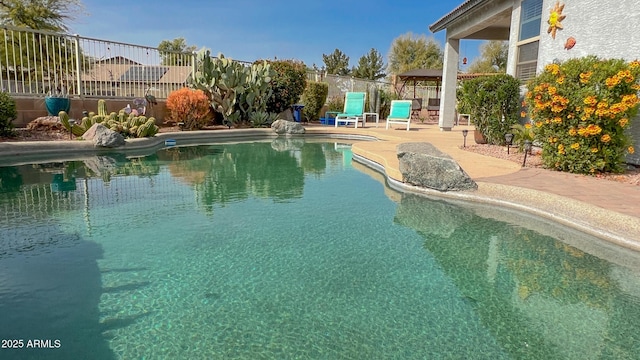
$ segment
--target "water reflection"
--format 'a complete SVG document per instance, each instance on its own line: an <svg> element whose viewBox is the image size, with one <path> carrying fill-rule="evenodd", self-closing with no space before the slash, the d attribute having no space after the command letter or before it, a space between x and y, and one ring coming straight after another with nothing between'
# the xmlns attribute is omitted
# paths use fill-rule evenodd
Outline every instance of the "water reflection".
<svg viewBox="0 0 640 360"><path fill-rule="evenodd" d="M0 167L0 194L6 194L17 193L23 183L22 177L20 173L17 168L13 167L8 167L4 168Z"/></svg>
<svg viewBox="0 0 640 360"><path fill-rule="evenodd" d="M50 206L59 206L60 199L73 195L86 198L81 205L86 207L91 197L102 197L97 201L105 203L104 194L94 194L95 190L87 190L94 181L101 181L92 188L99 189L110 184L114 179L125 179L131 176L150 179L149 186L157 186L159 176L165 168L173 177L191 188L200 207L211 214L214 207L253 196L280 202L302 197L306 175L318 177L325 173L329 167L338 165L350 150L335 151L333 143L307 141L297 138L278 138L269 142L200 146L174 147L161 150L148 156L129 158L122 154L114 154L94 156L81 160L6 167L0 167L0 203L8 201L12 197L34 198L31 202L41 202ZM145 193L148 189L141 188L126 191ZM24 204L14 204L10 206L24 207ZM131 195L131 199L139 197Z"/></svg>
<svg viewBox="0 0 640 360"><path fill-rule="evenodd" d="M483 322L509 353L516 358L557 358L562 359L585 358L585 354L593 354L593 358L635 358L640 351L640 337L636 328L640 321L640 302L638 291L629 290L640 288L639 271L613 264L553 238L508 223L486 220L459 206L441 202L434 202L417 196L403 195L394 222L411 228L424 237L424 248L432 254L446 273L455 283L469 305L473 307Z"/></svg>

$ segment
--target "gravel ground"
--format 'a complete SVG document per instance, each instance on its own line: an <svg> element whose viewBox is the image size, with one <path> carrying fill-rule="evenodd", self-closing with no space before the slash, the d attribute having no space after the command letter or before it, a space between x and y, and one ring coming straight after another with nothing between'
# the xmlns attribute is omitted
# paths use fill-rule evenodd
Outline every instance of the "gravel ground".
<svg viewBox="0 0 640 360"><path fill-rule="evenodd" d="M524 154L515 148L511 148L508 155L505 147L493 145L478 145L474 144L466 147L459 147L463 150L516 162L522 164L524 159ZM596 175L596 177L603 178L609 180L621 182L636 185L640 185L640 167L630 165L625 173L621 174L604 174ZM533 149L533 155L527 155L526 167L542 167L542 162L539 150Z"/></svg>
<svg viewBox="0 0 640 360"><path fill-rule="evenodd" d="M30 130L22 128L16 130L18 136L10 138L0 138L0 142L13 141L48 141L69 140L69 133L61 130ZM508 155L505 146L485 145L472 144L465 147L461 147L463 150L512 161L518 163L522 164L524 157L523 153L518 151L517 148L511 148ZM624 174L607 174L597 176L609 180L616 181L640 186L640 167L630 166ZM539 152L534 149L533 154L527 156L526 167L542 167L542 162ZM169 127L162 127L161 132L177 130Z"/></svg>

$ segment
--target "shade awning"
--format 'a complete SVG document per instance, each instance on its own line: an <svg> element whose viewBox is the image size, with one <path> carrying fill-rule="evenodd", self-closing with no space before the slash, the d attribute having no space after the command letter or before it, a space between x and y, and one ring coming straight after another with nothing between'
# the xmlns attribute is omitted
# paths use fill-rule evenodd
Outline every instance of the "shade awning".
<svg viewBox="0 0 640 360"><path fill-rule="evenodd" d="M434 81L438 82L442 81L443 71L442 69L415 69L399 74L398 79L406 83L408 81Z"/></svg>

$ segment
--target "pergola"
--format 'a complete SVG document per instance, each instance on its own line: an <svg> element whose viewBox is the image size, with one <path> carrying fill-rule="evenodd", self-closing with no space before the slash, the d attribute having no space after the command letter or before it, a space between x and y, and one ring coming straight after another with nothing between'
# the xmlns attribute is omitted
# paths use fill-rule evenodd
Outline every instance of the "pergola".
<svg viewBox="0 0 640 360"><path fill-rule="evenodd" d="M398 80L402 82L401 91L403 90L407 83L413 81L414 89L414 98L416 95L416 83L424 81L436 82L436 96L438 96L438 88L442 81L443 74L443 70L439 69L414 69L398 75ZM482 76L495 75L494 73L458 73L457 80L467 80Z"/></svg>
<svg viewBox="0 0 640 360"><path fill-rule="evenodd" d="M438 88L442 80L443 73L442 69L415 69L399 74L397 79L403 83L400 89L400 93L403 90L407 83L413 81L414 99L416 95L416 85L418 82L427 81L436 82L436 97L438 97Z"/></svg>
<svg viewBox="0 0 640 360"><path fill-rule="evenodd" d="M432 99L428 99L427 108L429 118L438 117L440 112L440 104L439 87L442 82L443 70L439 69L415 69L402 73L397 76L398 80L402 82L402 85L399 91L402 92L408 82L413 82L413 92L414 102L412 106L413 115L417 117L422 108L422 99L416 99L416 85L418 82L429 81L436 83L436 97ZM492 75L496 74L484 74L480 73L470 74L457 72L457 80L466 80L481 76Z"/></svg>

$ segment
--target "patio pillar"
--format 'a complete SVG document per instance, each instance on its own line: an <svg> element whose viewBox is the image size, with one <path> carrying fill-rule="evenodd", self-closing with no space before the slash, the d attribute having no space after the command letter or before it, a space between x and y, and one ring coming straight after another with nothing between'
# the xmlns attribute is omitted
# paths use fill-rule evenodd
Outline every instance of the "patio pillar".
<svg viewBox="0 0 640 360"><path fill-rule="evenodd" d="M455 119L456 97L457 78L459 57L459 46L460 40L447 37L444 49L444 58L443 77L439 116L439 127L441 131L450 131L454 124Z"/></svg>

